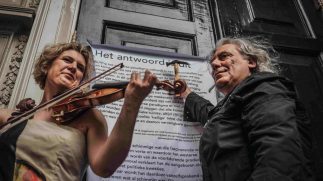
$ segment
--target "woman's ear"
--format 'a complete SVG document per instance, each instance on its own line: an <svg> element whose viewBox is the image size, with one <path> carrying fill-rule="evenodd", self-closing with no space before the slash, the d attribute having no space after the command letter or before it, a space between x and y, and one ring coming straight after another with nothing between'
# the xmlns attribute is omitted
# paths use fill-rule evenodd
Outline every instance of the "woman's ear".
<svg viewBox="0 0 323 181"><path fill-rule="evenodd" d="M43 72L46 76L47 74L49 65L48 67L47 63L46 65L43 65L42 69L41 67L42 74Z"/></svg>

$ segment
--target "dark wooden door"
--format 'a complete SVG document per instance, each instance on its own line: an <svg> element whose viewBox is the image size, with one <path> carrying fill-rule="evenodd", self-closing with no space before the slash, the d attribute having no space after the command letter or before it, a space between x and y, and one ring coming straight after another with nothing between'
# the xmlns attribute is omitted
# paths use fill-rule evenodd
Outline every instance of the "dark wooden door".
<svg viewBox="0 0 323 181"><path fill-rule="evenodd" d="M214 40L213 35L207 0L82 0L81 9L77 28L77 32L79 41L83 42L88 39L96 43L130 46L147 48L181 53L191 55L205 56L212 49Z"/></svg>
<svg viewBox="0 0 323 181"><path fill-rule="evenodd" d="M279 63L282 68L282 73L294 81L300 96L308 111L313 125L312 129L314 137L314 157L316 172L319 180L323 180L323 157L323 131L323 67L321 54L323 47L323 28L322 11L315 4L315 0L186 0L82 0L77 29L78 40L85 43L86 39L96 43L141 47L201 56L207 55L214 46L214 42L223 36L244 35L262 35L269 38L281 55Z"/></svg>
<svg viewBox="0 0 323 181"><path fill-rule="evenodd" d="M313 144L314 150L313 156L314 158L315 171L319 180L323 180L323 133L323 75L322 68L323 32L322 7L315 6L315 0L221 0L213 0L209 2L213 8L212 15L217 18L213 19L214 29L216 29L215 37L238 35L262 35L270 39L280 54L279 64L281 65L283 74L291 79L296 83L296 87L301 99L308 111L312 124L312 131L314 138Z"/></svg>

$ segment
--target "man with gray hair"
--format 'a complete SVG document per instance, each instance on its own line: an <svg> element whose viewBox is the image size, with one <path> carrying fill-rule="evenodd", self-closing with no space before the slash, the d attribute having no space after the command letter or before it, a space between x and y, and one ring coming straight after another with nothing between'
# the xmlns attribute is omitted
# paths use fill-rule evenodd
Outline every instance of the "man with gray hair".
<svg viewBox="0 0 323 181"><path fill-rule="evenodd" d="M314 180L310 161L311 141L309 121L304 110L299 101L293 83L287 79L277 74L272 63L273 58L271 54L275 50L267 43L262 43L255 38L223 38L217 42L216 47L210 59L215 86L225 97L215 106L189 89L180 95L185 101L184 116L187 121L199 122L204 125L204 131L200 140L200 157L203 173L203 180L222 181L303 181Z"/></svg>

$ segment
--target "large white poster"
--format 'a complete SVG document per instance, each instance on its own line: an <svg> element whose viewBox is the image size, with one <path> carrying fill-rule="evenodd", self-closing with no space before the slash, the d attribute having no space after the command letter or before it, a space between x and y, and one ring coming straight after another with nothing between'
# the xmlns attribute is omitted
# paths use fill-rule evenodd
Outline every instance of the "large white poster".
<svg viewBox="0 0 323 181"><path fill-rule="evenodd" d="M126 160L110 178L103 179L88 171L88 180L92 181L105 180L134 180L139 181L176 180L191 181L202 180L202 173L199 160L199 152L198 154L199 140L203 127L198 123L184 122L183 113L184 101L174 96L163 90L156 90L156 87L142 104L140 110L135 128L131 149ZM120 47L103 45L92 45L93 53L95 57L95 63L96 73L99 73L120 63L124 63L125 67L109 76L103 81L122 81L129 80L132 71L142 72L142 77L146 68L156 74L159 80L174 80L174 66L166 66L166 63L174 60L178 60L187 62L191 65L180 65L179 72L181 78L185 80L190 88L200 95L215 102L216 97L213 89L211 93L207 91L213 84L213 80L208 71L207 63L202 58L185 56L172 53L141 49ZM111 104L102 106L99 108L105 116L107 120L110 133L119 114L123 99Z"/></svg>

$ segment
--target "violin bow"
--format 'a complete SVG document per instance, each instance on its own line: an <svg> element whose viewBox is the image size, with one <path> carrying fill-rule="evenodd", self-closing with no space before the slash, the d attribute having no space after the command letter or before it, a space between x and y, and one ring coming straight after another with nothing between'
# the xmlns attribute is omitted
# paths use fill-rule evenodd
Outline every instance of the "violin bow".
<svg viewBox="0 0 323 181"><path fill-rule="evenodd" d="M78 86L65 92L54 98L44 103L39 105L32 109L23 113L1 125L0 126L0 136L14 126L18 124L28 120L30 118L35 114L37 110L41 110L49 108L64 99L80 91L81 89L81 91L85 90L85 88L89 86L91 82L99 80L107 76L124 67L123 63L120 63L111 68L88 80L84 82Z"/></svg>

